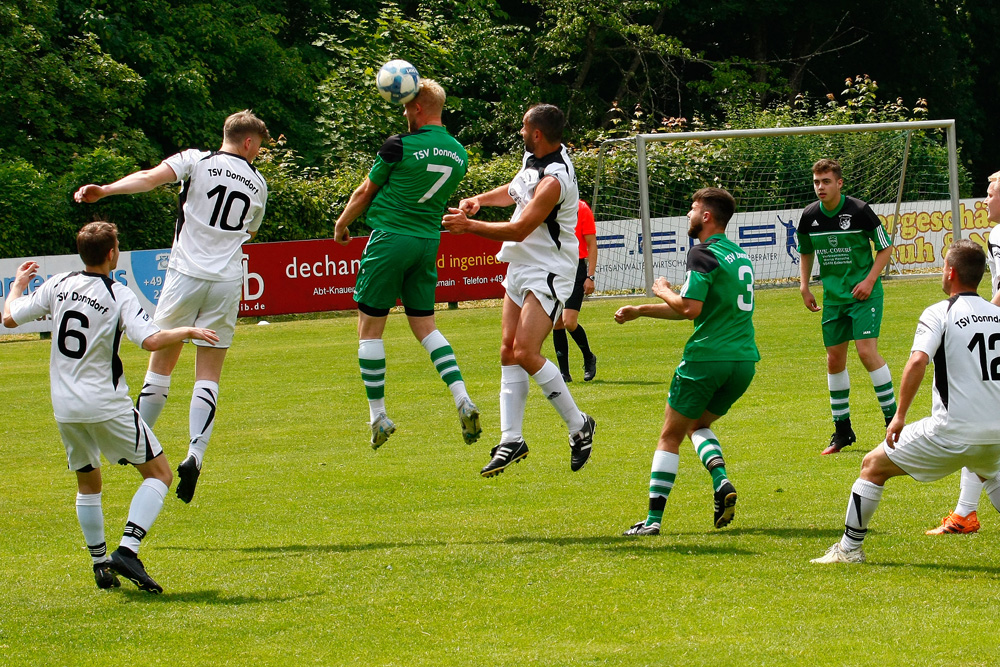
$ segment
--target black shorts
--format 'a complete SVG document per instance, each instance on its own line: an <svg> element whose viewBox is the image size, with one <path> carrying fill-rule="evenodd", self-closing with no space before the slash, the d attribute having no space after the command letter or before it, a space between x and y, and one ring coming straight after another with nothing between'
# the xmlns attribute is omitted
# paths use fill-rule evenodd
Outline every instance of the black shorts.
<svg viewBox="0 0 1000 667"><path fill-rule="evenodd" d="M587 278L587 267L588 263L587 259L583 258L579 262L574 284L573 292L565 304L564 309L572 310L580 312L584 296L584 284Z"/></svg>

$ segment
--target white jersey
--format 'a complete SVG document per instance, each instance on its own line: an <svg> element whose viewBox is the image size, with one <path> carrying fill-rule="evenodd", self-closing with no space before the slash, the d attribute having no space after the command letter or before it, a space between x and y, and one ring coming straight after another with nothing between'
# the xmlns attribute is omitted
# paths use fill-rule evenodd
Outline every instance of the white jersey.
<svg viewBox="0 0 1000 667"><path fill-rule="evenodd" d="M550 176L557 178L561 188L560 199L546 220L534 230L522 242L506 241L496 256L501 261L547 268L552 273L575 281L578 264L578 243L575 232L578 216L579 193L575 171L565 146L539 159L526 151L522 164L522 169L511 182L508 191L517 206L511 220L516 223L533 196L536 188L543 177Z"/></svg>
<svg viewBox="0 0 1000 667"><path fill-rule="evenodd" d="M996 224L991 230L987 237L987 261L992 277L991 283L992 293L994 298L1000 289L1000 224Z"/></svg>
<svg viewBox="0 0 1000 667"><path fill-rule="evenodd" d="M149 336L160 331L142 308L131 290L103 275L86 272L59 273L45 282L34 292L11 303L10 313L16 322L25 323L50 314L53 321L53 336L50 359L51 400L56 421L67 423L92 423L106 421L133 409L118 352L123 330L133 342L139 345Z"/></svg>
<svg viewBox="0 0 1000 667"><path fill-rule="evenodd" d="M919 320L911 351L923 351L934 363L932 413L926 435L957 444L1000 444L1000 309L971 291L957 295L925 309Z"/></svg>
<svg viewBox="0 0 1000 667"><path fill-rule="evenodd" d="M268 192L265 180L245 158L235 154L218 151L209 152L189 149L164 160L182 184L179 200L179 209L169 266L182 274L211 281L234 281L242 278L242 246L259 227L264 215Z"/></svg>

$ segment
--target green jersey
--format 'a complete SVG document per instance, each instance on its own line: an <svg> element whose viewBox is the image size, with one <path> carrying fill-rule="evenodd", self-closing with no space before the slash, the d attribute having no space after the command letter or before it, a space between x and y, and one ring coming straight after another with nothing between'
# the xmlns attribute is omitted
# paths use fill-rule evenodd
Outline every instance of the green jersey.
<svg viewBox="0 0 1000 667"><path fill-rule="evenodd" d="M702 311L694 321L695 328L684 349L683 360L688 361L759 361L760 357L755 341L755 332L752 320L754 305L754 278L751 260L742 248L728 239L724 234L716 234L691 248L688 253L686 280L680 292L681 297L703 301Z"/></svg>
<svg viewBox="0 0 1000 667"><path fill-rule="evenodd" d="M422 238L439 238L442 217L446 211L446 206L467 171L468 159L465 149L441 125L425 125L415 132L391 136L381 148L368 177L379 189L368 210L366 217L368 224L374 229Z"/></svg>
<svg viewBox="0 0 1000 667"><path fill-rule="evenodd" d="M877 251L890 247L891 241L877 216L865 202L855 198L842 195L840 205L832 211L827 211L818 200L805 208L797 226L798 249L801 254L815 254L824 289L823 304L840 305L856 302L851 291L868 276L874 264L872 243ZM869 298L881 297L883 293L881 279L877 279Z"/></svg>

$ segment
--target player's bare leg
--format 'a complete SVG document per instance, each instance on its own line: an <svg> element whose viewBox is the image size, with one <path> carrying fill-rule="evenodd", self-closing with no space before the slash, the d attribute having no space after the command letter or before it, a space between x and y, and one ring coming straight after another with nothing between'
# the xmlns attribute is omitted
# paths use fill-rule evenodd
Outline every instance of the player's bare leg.
<svg viewBox="0 0 1000 667"><path fill-rule="evenodd" d="M579 411L558 368L541 354L541 347L552 327L552 320L535 295L529 292L520 307L507 295L504 301L501 346L502 379L501 386L501 443L491 451L492 460L481 472L485 477L501 472L507 465L527 456L527 448L520 434L527 394L527 375L531 376L542 389L550 403L561 416L569 429L571 444L571 470L579 470L589 458L594 425L593 420Z"/></svg>

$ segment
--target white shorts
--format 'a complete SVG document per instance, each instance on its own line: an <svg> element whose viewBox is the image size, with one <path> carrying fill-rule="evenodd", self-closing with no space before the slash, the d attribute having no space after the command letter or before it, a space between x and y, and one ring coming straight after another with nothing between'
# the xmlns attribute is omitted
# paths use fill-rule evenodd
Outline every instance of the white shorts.
<svg viewBox="0 0 1000 667"><path fill-rule="evenodd" d="M903 428L894 449L888 447L884 441L881 446L891 461L916 480L926 482L938 480L965 467L988 480L1000 475L1000 444L957 445L943 442L925 433L926 428L930 423L930 418L924 418Z"/></svg>
<svg viewBox="0 0 1000 667"><path fill-rule="evenodd" d="M525 264L518 264L510 263L508 267L506 276L503 282L507 294L515 304L523 308L524 300L529 292L533 293L540 302L543 308L553 322L557 321L567 299L571 296L574 286L574 280L549 272L546 268Z"/></svg>
<svg viewBox="0 0 1000 667"><path fill-rule="evenodd" d="M85 472L100 468L100 454L103 453L106 459L113 463L138 465L149 461L162 453L162 447L150 428L141 418L137 410L133 409L109 420L91 423L72 423L56 422L66 450L69 470Z"/></svg>
<svg viewBox="0 0 1000 667"><path fill-rule="evenodd" d="M231 347L242 291L242 280L221 282L195 278L168 268L153 321L161 330L187 326L212 329L218 334L220 340L214 347L221 348ZM195 340L196 345L213 347L207 342Z"/></svg>

